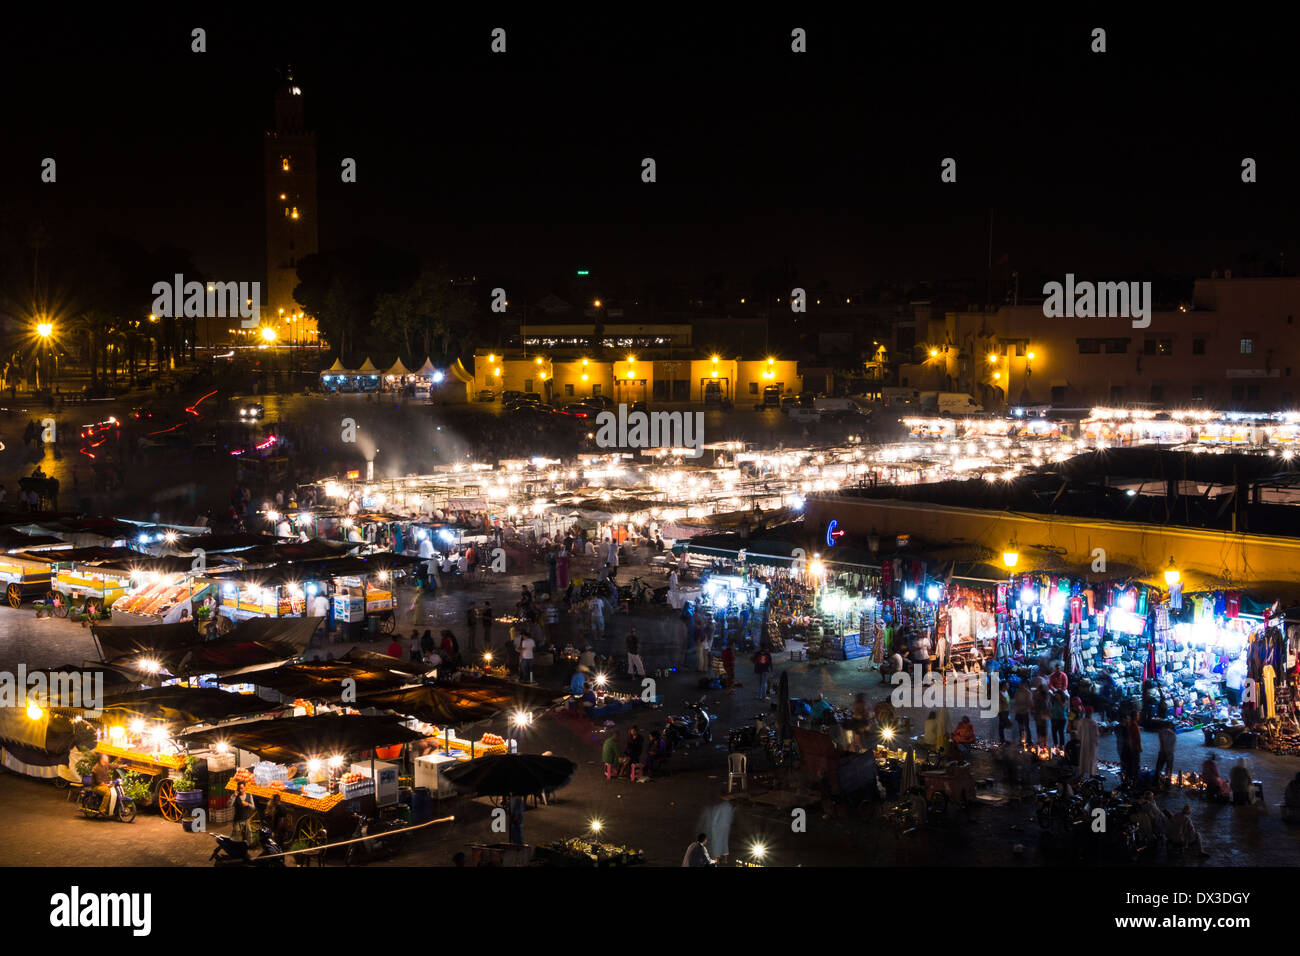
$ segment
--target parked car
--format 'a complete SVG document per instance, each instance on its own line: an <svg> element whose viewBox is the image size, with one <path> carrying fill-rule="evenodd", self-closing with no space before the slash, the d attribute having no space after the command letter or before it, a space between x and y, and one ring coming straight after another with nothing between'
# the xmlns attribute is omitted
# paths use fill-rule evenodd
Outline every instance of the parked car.
<svg viewBox="0 0 1300 956"><path fill-rule="evenodd" d="M241 421L250 422L260 420L264 417L264 407L258 403L249 403L239 407L239 417Z"/></svg>
<svg viewBox="0 0 1300 956"><path fill-rule="evenodd" d="M502 393L501 398L503 405L511 402L526 394L518 390L507 390Z"/></svg>
<svg viewBox="0 0 1300 956"><path fill-rule="evenodd" d="M495 392L491 389L486 388L480 390L477 395L477 401L485 403L489 403L495 400Z"/></svg>
<svg viewBox="0 0 1300 956"><path fill-rule="evenodd" d="M584 403L598 406L603 409L612 409L614 405L613 399L608 396L600 395L593 395L588 398L582 400Z"/></svg>
<svg viewBox="0 0 1300 956"><path fill-rule="evenodd" d="M584 419L595 418L600 412L606 410L600 407L582 402L576 402L565 406L556 408L555 412L568 416Z"/></svg>
<svg viewBox="0 0 1300 956"><path fill-rule="evenodd" d="M790 409L789 414L791 422L806 423L815 423L821 420L821 414L816 408L810 407L805 407L801 405Z"/></svg>

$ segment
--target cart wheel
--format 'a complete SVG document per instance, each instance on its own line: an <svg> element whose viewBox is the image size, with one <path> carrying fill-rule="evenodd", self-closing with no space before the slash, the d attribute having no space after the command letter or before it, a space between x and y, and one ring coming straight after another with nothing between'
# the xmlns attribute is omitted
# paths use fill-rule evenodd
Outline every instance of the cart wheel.
<svg viewBox="0 0 1300 956"><path fill-rule="evenodd" d="M322 822L314 816L305 815L299 819L295 831L295 841L303 841L312 846L321 846L326 840L326 830Z"/></svg>
<svg viewBox="0 0 1300 956"><path fill-rule="evenodd" d="M386 634L395 632L395 615L389 614L382 618L380 628L381 631Z"/></svg>
<svg viewBox="0 0 1300 956"><path fill-rule="evenodd" d="M162 816L170 822L180 822L184 815L183 811L176 800L174 784L169 778L165 778L158 785L154 793L156 807Z"/></svg>
<svg viewBox="0 0 1300 956"><path fill-rule="evenodd" d="M52 590L47 592L46 599L49 604L51 613L55 616L65 618L68 616L68 606L64 596L60 593Z"/></svg>
<svg viewBox="0 0 1300 956"><path fill-rule="evenodd" d="M10 583L6 589L6 594L8 602L12 608L20 608L22 601L22 594L21 587L16 583Z"/></svg>
<svg viewBox="0 0 1300 956"><path fill-rule="evenodd" d="M1213 745L1218 748L1225 749L1231 748L1233 741L1230 735L1224 732L1219 732L1214 736Z"/></svg>

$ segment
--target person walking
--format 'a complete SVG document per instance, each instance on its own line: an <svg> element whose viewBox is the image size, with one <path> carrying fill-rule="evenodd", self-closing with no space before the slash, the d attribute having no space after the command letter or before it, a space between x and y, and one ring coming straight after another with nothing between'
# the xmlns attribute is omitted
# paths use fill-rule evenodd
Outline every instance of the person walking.
<svg viewBox="0 0 1300 956"><path fill-rule="evenodd" d="M478 613L475 601L470 601L466 610L466 616L467 636L466 645L468 649L473 649L475 645L475 629L478 622Z"/></svg>
<svg viewBox="0 0 1300 956"><path fill-rule="evenodd" d="M1003 687L998 690L998 735L999 743L1006 744L1005 734L1006 728L1011 727L1011 699L1007 689Z"/></svg>
<svg viewBox="0 0 1300 956"><path fill-rule="evenodd" d="M490 601L485 600L479 610L478 617L479 623L482 631L484 647L487 648L491 646L491 634L494 621L494 613Z"/></svg>
<svg viewBox="0 0 1300 956"><path fill-rule="evenodd" d="M1159 748L1155 766L1155 773L1157 784L1161 789L1169 789L1169 776L1174 770L1174 753L1177 739L1177 735L1171 723L1163 722L1157 733Z"/></svg>
<svg viewBox="0 0 1300 956"><path fill-rule="evenodd" d="M773 662L770 650L765 641L759 647L753 658L754 670L757 686L756 698L766 700L769 692L769 683Z"/></svg>
<svg viewBox="0 0 1300 956"><path fill-rule="evenodd" d="M725 640L721 654L721 660L725 677L726 692L729 697L734 693L735 675L735 656L733 644L730 640Z"/></svg>
<svg viewBox="0 0 1300 956"><path fill-rule="evenodd" d="M1064 692L1053 690L1051 694L1049 708L1053 746L1064 749L1065 744L1065 729L1067 721L1067 704Z"/></svg>
<svg viewBox="0 0 1300 956"><path fill-rule="evenodd" d="M1097 774L1098 758L1097 752L1100 733L1100 728L1093 716L1094 712L1091 707L1085 707L1078 725L1078 734L1080 745L1079 775L1082 780Z"/></svg>
<svg viewBox="0 0 1300 956"><path fill-rule="evenodd" d="M1033 709L1033 695L1026 682L1022 682L1017 688L1013 703L1013 711L1018 727L1019 739L1024 747L1028 748L1034 745L1030 725Z"/></svg>
<svg viewBox="0 0 1300 956"><path fill-rule="evenodd" d="M526 809L524 797L519 795L512 795L509 801L508 815L509 819L509 840L511 844L520 845L524 844L523 832L524 816Z"/></svg>
<svg viewBox="0 0 1300 956"><path fill-rule="evenodd" d="M644 666L639 651L639 642L635 628L628 632L625 642L627 657L628 677L645 677Z"/></svg>
<svg viewBox="0 0 1300 956"><path fill-rule="evenodd" d="M597 641L603 639L605 626L603 601L599 596L594 596L590 599L589 606L589 610L591 626L593 635L593 641Z"/></svg>
<svg viewBox="0 0 1300 956"><path fill-rule="evenodd" d="M1047 692L1040 686L1033 690L1033 712L1036 728L1036 732L1039 746L1048 745L1048 728L1049 712Z"/></svg>

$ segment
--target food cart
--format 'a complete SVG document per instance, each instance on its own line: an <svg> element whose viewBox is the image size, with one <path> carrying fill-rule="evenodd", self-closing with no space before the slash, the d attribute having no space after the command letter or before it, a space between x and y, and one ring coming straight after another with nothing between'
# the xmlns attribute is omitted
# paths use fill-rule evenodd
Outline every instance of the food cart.
<svg viewBox="0 0 1300 956"><path fill-rule="evenodd" d="M51 589L45 594L55 616L65 617L80 604L80 613L89 618L99 617L119 599L130 592L134 586L133 571L123 564L123 560L132 559L147 562L150 556L124 548L86 548L50 552L52 574Z"/></svg>
<svg viewBox="0 0 1300 956"><path fill-rule="evenodd" d="M0 553L0 584L4 585L7 601L12 608L19 608L24 601L48 595L51 587L51 560L49 556L38 553Z"/></svg>
<svg viewBox="0 0 1300 956"><path fill-rule="evenodd" d="M315 847L354 832L356 813L371 817L398 806L398 765L375 759L376 748L399 746L422 738L396 718L337 714L298 716L211 728L185 737L191 748L211 747L223 753L234 753L239 764L245 755L256 763L238 768L225 788L233 794L241 780L261 811L277 793L291 815L295 842Z"/></svg>
<svg viewBox="0 0 1300 956"><path fill-rule="evenodd" d="M132 593L120 599L113 605L112 614L115 623L134 625L157 623L173 623L196 618L196 610L214 591L213 583L190 573L172 574L156 571L137 571L137 587Z"/></svg>
<svg viewBox="0 0 1300 956"><path fill-rule="evenodd" d="M132 773L149 778L148 795L143 806L155 808L169 822L180 822L185 813L176 798L175 778L185 767L185 756L173 751L172 738L161 724L150 725L138 718L131 726L113 725L99 735L94 754L103 753Z"/></svg>

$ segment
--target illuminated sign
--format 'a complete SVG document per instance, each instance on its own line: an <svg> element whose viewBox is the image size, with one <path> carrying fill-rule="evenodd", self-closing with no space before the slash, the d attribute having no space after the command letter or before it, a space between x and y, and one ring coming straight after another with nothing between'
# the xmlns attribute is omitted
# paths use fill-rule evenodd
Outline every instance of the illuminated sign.
<svg viewBox="0 0 1300 956"><path fill-rule="evenodd" d="M835 539L844 535L846 533L842 530L837 530L838 520L832 519L829 523L826 530L826 543L827 547L834 547L836 543Z"/></svg>

